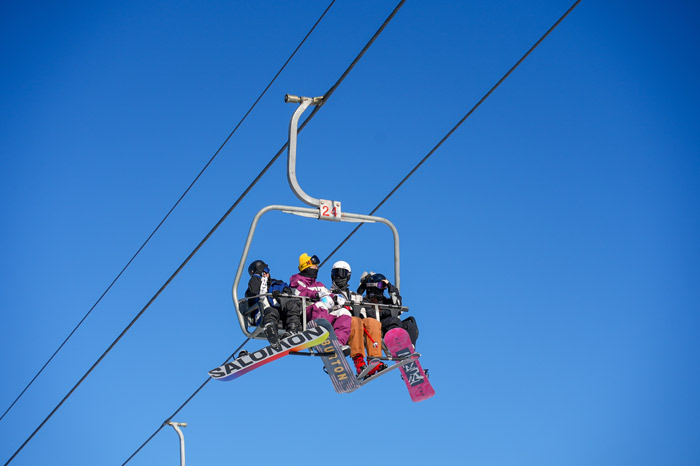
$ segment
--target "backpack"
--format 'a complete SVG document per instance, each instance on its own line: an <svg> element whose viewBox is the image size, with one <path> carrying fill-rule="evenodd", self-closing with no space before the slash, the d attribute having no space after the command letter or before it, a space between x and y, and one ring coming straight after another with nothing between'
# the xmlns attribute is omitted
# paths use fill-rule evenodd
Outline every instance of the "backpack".
<svg viewBox="0 0 700 466"><path fill-rule="evenodd" d="M294 294L288 284L280 280L275 279L271 279L268 285L268 293L271 293L275 291L279 291L281 293L290 294ZM268 296L268 301L271 306L278 307L281 305L276 302L272 296Z"/></svg>

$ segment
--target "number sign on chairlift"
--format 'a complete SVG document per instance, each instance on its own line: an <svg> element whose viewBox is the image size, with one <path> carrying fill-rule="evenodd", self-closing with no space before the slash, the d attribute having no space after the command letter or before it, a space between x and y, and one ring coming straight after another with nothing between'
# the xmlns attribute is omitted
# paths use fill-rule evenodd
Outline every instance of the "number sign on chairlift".
<svg viewBox="0 0 700 466"><path fill-rule="evenodd" d="M319 219L323 220L340 221L342 217L341 205L341 201L332 201L328 200L320 199L319 206Z"/></svg>

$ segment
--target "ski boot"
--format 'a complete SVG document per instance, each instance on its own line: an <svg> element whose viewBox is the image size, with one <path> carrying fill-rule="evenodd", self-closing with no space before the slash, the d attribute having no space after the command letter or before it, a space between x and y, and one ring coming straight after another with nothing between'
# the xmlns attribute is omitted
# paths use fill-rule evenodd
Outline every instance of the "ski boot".
<svg viewBox="0 0 700 466"><path fill-rule="evenodd" d="M266 337L273 349L277 351L281 351L282 349L280 342L277 325L273 322L269 322L264 325L263 329Z"/></svg>
<svg viewBox="0 0 700 466"><path fill-rule="evenodd" d="M352 357L358 376L359 375L367 365L362 355L359 354Z"/></svg>
<svg viewBox="0 0 700 466"><path fill-rule="evenodd" d="M288 338L289 337L300 332L300 325L297 323L292 323L290 324L289 324L287 329L283 335L282 334L282 339Z"/></svg>
<svg viewBox="0 0 700 466"><path fill-rule="evenodd" d="M366 377L370 377L384 370L388 367L386 363L381 362L371 370L368 373Z"/></svg>

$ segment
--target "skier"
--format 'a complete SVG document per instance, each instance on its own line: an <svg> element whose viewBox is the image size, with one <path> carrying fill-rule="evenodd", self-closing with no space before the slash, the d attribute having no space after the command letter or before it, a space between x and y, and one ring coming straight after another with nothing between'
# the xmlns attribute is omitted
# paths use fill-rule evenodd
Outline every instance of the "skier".
<svg viewBox="0 0 700 466"><path fill-rule="evenodd" d="M377 319L373 308L368 309L362 308L361 317L351 316L351 331L349 336L350 354L359 375L366 366L364 356L366 349L368 360L381 357L382 343L381 322ZM349 305L360 305L362 301L362 296L349 290L348 284L351 276L351 267L346 261L338 261L332 265L331 273L332 285L331 292L339 296L343 296ZM366 378L371 376L387 367L385 363L381 363L367 373Z"/></svg>
<svg viewBox="0 0 700 466"><path fill-rule="evenodd" d="M262 325L266 337L275 350L281 350L280 339L278 331L280 317L286 330L283 336L285 338L299 332L301 328L301 303L296 299L289 297L295 293L285 282L271 278L269 266L261 260L255 260L249 266L248 271L251 277L244 296L249 297L270 293L273 295L261 298L249 298L248 303L250 307L258 303L262 313ZM280 296L284 294L290 296Z"/></svg>
<svg viewBox="0 0 700 466"><path fill-rule="evenodd" d="M290 279L290 285L297 295L306 297L315 300L306 308L307 320L323 318L330 322L334 329L337 338L341 345L347 344L351 328L351 313L342 306L337 305L331 292L323 283L316 281L320 261L317 256L313 256L303 253L299 258L299 273L294 275Z"/></svg>
<svg viewBox="0 0 700 466"><path fill-rule="evenodd" d="M368 303L381 304L385 304L401 306L401 298L398 288L389 282L383 274L371 272L370 273L364 272L361 278L360 285L356 292L365 295L364 301ZM380 310L380 311L380 320L382 328L382 335L394 328L403 328L409 335L412 343L415 347L419 332L414 316L402 320L396 316L392 316L391 311L387 309ZM388 291L389 297L384 296L384 290Z"/></svg>

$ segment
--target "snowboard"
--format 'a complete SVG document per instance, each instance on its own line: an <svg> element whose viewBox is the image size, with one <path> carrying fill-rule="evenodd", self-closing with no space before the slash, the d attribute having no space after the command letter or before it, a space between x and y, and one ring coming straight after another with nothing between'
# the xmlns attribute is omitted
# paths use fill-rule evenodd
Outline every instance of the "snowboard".
<svg viewBox="0 0 700 466"><path fill-rule="evenodd" d="M412 401L417 402L427 399L436 394L416 356L414 360L400 367L401 371ZM408 358L413 357L413 345L407 332L401 328L395 328L388 331L384 337L384 341L392 356L398 358Z"/></svg>
<svg viewBox="0 0 700 466"><path fill-rule="evenodd" d="M314 347L314 351L321 355L325 368L337 393L350 393L361 387L355 375L342 351L342 347L336 336L332 326L326 319L316 319L308 323L308 329L325 329L330 335L327 339Z"/></svg>
<svg viewBox="0 0 700 466"><path fill-rule="evenodd" d="M323 327L318 327L314 328L310 328L300 333L295 334L280 340L281 350L277 351L272 346L268 346L254 352L243 355L231 362L225 364L208 372L213 379L221 381L228 381L233 380L261 366L294 352L320 344L328 340L329 332Z"/></svg>

